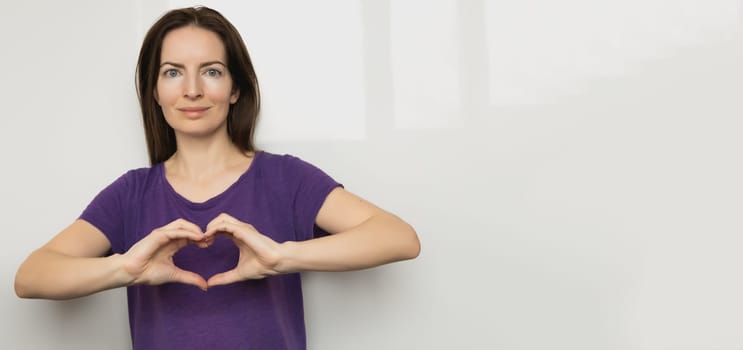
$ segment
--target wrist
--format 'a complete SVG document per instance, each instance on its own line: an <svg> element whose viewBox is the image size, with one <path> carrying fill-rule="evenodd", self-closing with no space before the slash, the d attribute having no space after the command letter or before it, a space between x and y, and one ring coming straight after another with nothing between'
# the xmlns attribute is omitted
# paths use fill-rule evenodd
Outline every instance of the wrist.
<svg viewBox="0 0 743 350"><path fill-rule="evenodd" d="M105 258L109 261L113 272L112 276L113 278L113 283L117 286L129 286L135 284L135 277L129 273L126 267L126 256L121 254L113 254Z"/></svg>
<svg viewBox="0 0 743 350"><path fill-rule="evenodd" d="M287 241L279 244L279 258L278 262L275 267L275 271L280 274L284 274L300 272L303 270L299 266L296 261L297 252L299 248L298 247L302 242L291 241Z"/></svg>

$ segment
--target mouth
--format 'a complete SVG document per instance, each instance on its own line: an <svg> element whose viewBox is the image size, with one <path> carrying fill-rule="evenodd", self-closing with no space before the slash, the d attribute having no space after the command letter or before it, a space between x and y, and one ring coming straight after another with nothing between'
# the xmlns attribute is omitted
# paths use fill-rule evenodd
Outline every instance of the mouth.
<svg viewBox="0 0 743 350"><path fill-rule="evenodd" d="M209 108L210 107L181 107L176 109L187 116L190 116L194 117L199 116L205 113Z"/></svg>

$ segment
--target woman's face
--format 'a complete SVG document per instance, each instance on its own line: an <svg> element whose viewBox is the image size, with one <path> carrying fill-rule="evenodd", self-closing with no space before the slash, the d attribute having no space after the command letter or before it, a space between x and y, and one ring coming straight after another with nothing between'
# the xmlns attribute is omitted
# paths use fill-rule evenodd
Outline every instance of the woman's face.
<svg viewBox="0 0 743 350"><path fill-rule="evenodd" d="M162 110L167 123L175 130L176 136L192 136L199 137L208 136L220 131L226 131L226 121L230 105L236 102L239 96L239 91L233 91L233 82L227 67L225 47L218 35L205 29L193 26L187 26L168 32L163 41L155 97Z"/></svg>

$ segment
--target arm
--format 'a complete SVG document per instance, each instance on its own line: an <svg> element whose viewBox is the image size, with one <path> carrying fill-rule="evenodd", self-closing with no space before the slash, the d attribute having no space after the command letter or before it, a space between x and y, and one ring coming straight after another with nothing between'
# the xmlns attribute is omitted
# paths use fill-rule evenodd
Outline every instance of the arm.
<svg viewBox="0 0 743 350"><path fill-rule="evenodd" d="M110 243L104 234L94 226L83 220L77 220L46 244L31 254L21 265L16 273L15 290L18 296L24 298L69 299L84 296L108 289L135 284L160 284L170 282L179 282L192 284L206 290L206 282L199 275L176 268L171 259L175 252L190 242L197 242L201 246L208 245L197 226L182 220L177 220L152 232L133 246L124 254L114 254L107 257L103 257L110 249Z"/></svg>
<svg viewBox="0 0 743 350"><path fill-rule="evenodd" d="M20 266L15 276L15 291L19 297L30 298L69 299L124 285L128 282L120 272L121 263L120 255L112 255L108 257L102 257L110 248L109 242L103 233L87 222L82 220L77 220L46 244L32 253Z"/></svg>
<svg viewBox="0 0 743 350"><path fill-rule="evenodd" d="M276 269L283 272L308 271L340 271L362 269L402 260L411 259L419 256L420 244L416 233L411 226L396 216L341 188L336 188L328 196L318 214L317 225L332 234L328 236L301 242L285 242L282 257Z"/></svg>

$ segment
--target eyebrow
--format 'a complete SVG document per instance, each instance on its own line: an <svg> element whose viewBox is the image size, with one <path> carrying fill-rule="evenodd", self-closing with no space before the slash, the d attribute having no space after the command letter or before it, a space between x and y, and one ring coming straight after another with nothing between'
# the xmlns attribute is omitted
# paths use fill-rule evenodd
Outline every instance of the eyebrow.
<svg viewBox="0 0 743 350"><path fill-rule="evenodd" d="M220 61L209 61L207 62L201 63L199 66L200 68L211 65L216 64L223 65L221 66L227 67L226 64ZM181 69L185 68L185 65L178 63L176 63L167 61L160 64L161 69L162 67L166 65L170 65Z"/></svg>

